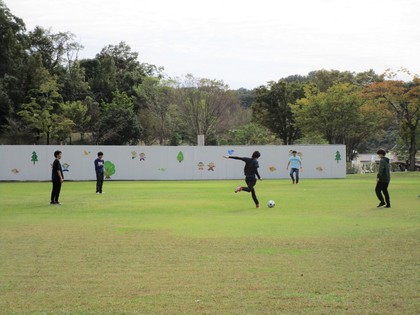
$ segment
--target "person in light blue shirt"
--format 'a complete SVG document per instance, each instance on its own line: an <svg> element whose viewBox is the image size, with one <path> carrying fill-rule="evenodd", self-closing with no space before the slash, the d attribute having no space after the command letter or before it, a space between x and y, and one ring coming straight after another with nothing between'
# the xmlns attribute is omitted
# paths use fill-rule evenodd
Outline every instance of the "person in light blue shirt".
<svg viewBox="0 0 420 315"><path fill-rule="evenodd" d="M302 168L302 164L301 160L299 156L297 156L297 152L294 150L293 152L292 150L292 155L289 159L289 161L286 168L288 171L290 165L291 167L290 174L293 184L298 184L299 182L299 172Z"/></svg>

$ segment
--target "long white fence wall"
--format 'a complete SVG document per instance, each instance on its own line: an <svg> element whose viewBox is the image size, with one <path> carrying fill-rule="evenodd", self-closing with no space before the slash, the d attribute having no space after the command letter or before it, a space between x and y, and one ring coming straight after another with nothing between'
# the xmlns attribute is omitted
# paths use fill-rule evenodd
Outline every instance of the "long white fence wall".
<svg viewBox="0 0 420 315"><path fill-rule="evenodd" d="M96 180L94 166L98 151L103 151L109 179L116 180L202 180L225 179L242 179L244 162L231 159L224 159L223 155L251 156L256 149L261 152L259 173L264 178L285 178L289 176L286 168L291 150L296 150L301 157L303 165L302 178L342 178L346 176L345 145L288 146L121 146L18 146L0 145L0 181L40 181L51 180L51 166L54 159L54 150L62 151L61 163L63 167L65 180Z"/></svg>

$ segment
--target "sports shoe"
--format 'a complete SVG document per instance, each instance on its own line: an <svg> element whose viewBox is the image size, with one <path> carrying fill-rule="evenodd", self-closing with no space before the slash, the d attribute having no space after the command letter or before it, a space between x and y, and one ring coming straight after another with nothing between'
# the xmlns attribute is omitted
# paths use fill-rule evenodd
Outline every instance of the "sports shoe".
<svg viewBox="0 0 420 315"><path fill-rule="evenodd" d="M384 206L385 206L385 202L380 202L378 206L377 205L378 208Z"/></svg>
<svg viewBox="0 0 420 315"><path fill-rule="evenodd" d="M391 208L390 204L388 204L384 207L387 208Z"/></svg>
<svg viewBox="0 0 420 315"><path fill-rule="evenodd" d="M57 201L56 203L55 201L55 205L61 206L61 203Z"/></svg>
<svg viewBox="0 0 420 315"><path fill-rule="evenodd" d="M100 194L100 192L96 192L96 194Z"/></svg>
<svg viewBox="0 0 420 315"><path fill-rule="evenodd" d="M260 204L256 204L256 208L260 208Z"/></svg>
<svg viewBox="0 0 420 315"><path fill-rule="evenodd" d="M235 193L242 191L242 186L239 185L235 190Z"/></svg>

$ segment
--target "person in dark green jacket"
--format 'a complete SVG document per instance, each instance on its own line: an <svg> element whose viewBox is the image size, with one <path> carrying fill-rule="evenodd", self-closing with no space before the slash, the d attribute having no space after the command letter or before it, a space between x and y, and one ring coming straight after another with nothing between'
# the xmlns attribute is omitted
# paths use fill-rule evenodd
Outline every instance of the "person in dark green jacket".
<svg viewBox="0 0 420 315"><path fill-rule="evenodd" d="M376 207L381 207L385 206L387 208L391 208L390 201L390 197L388 192L388 188L390 180L390 167L389 158L385 157L386 153L384 150L381 149L376 152L380 158L379 167L377 176L376 180L377 182L375 190L377 197L381 203Z"/></svg>

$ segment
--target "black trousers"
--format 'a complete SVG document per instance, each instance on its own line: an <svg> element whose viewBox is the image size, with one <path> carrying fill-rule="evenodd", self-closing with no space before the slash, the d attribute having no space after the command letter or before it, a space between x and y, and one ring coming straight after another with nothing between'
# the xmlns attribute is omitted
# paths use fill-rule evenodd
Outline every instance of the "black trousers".
<svg viewBox="0 0 420 315"><path fill-rule="evenodd" d="M375 190L377 197L381 203L386 202L387 205L390 205L390 197L388 191L389 182L377 182L377 184ZM382 194L383 192L383 196ZM384 199L385 197L385 201Z"/></svg>
<svg viewBox="0 0 420 315"><path fill-rule="evenodd" d="M104 173L102 172L96 172L96 180L97 178L96 187L96 192L102 193L102 189L104 178Z"/></svg>
<svg viewBox="0 0 420 315"><path fill-rule="evenodd" d="M246 177L245 180L247 187L242 187L242 190L247 192L251 192L251 193L253 200L257 206L259 203L259 202L256 195L254 187L256 184L257 179L255 178L250 177Z"/></svg>
<svg viewBox="0 0 420 315"><path fill-rule="evenodd" d="M53 188L52 186L51 201L53 203L58 203L59 199L60 192L61 190L61 186L62 184L59 178L57 182L57 180L53 180L52 182Z"/></svg>

